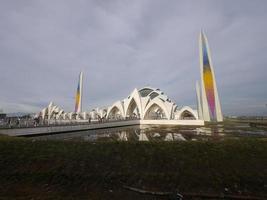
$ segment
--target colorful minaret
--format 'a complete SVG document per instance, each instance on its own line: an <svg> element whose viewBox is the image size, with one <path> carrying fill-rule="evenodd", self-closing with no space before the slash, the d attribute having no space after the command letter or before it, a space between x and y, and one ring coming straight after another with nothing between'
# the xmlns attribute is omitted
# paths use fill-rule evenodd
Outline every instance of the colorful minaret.
<svg viewBox="0 0 267 200"><path fill-rule="evenodd" d="M220 101L218 95L217 87L216 82L214 71L211 59L211 56L209 48L207 39L204 33L201 30L199 41L200 59L201 81L202 108L202 112L204 121L214 121L219 122L223 121L223 117L222 115Z"/></svg>
<svg viewBox="0 0 267 200"><path fill-rule="evenodd" d="M197 101L198 118L201 120L203 120L202 106L201 97L200 89L198 81L196 83L196 87Z"/></svg>
<svg viewBox="0 0 267 200"><path fill-rule="evenodd" d="M80 71L78 86L75 99L75 111L73 112L78 113L80 113L82 110L82 89L83 77L83 73L81 72Z"/></svg>

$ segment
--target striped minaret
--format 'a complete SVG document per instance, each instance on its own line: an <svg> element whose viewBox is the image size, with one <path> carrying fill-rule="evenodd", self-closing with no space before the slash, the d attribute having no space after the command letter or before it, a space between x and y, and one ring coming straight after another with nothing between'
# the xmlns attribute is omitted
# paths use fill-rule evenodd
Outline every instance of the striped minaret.
<svg viewBox="0 0 267 200"><path fill-rule="evenodd" d="M211 56L209 48L207 39L204 33L201 31L199 40L200 60L201 79L202 111L204 121L212 121L219 122L223 121L223 117L222 115L220 102L218 94L215 76L213 67L211 59Z"/></svg>
<svg viewBox="0 0 267 200"><path fill-rule="evenodd" d="M201 96L200 89L198 81L196 83L196 87L197 101L198 118L201 120L203 120L203 116L202 112L203 114L202 107Z"/></svg>
<svg viewBox="0 0 267 200"><path fill-rule="evenodd" d="M80 72L78 85L75 99L75 110L74 112L76 113L80 113L82 110L82 88L83 78L83 74L84 73Z"/></svg>

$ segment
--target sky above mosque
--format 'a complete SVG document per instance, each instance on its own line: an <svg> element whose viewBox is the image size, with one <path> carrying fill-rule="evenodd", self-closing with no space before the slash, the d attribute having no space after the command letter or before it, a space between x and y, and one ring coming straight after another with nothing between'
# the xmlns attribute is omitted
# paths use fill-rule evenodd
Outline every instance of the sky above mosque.
<svg viewBox="0 0 267 200"><path fill-rule="evenodd" d="M196 107L195 82L200 79L199 52L198 42L200 29L204 30L208 39L223 113L227 115L267 115L267 5L267 0L197 0L188 0L184 1L174 0L115 0L111 1L105 0L29 0L25 1L15 0L2 0L0 4L0 92L0 107L6 112L38 112L52 101L67 111L73 111L75 104L75 95L80 71L84 72L83 110L89 110L95 107L109 105L128 96L133 89L148 86L159 88L180 106L185 105Z"/></svg>

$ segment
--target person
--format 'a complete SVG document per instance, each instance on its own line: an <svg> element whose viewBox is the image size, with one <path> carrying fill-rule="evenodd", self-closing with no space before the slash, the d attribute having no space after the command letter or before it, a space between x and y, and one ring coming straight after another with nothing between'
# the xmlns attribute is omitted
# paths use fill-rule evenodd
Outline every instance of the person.
<svg viewBox="0 0 267 200"><path fill-rule="evenodd" d="M39 124L39 120L36 116L34 119L34 127L35 127Z"/></svg>
<svg viewBox="0 0 267 200"><path fill-rule="evenodd" d="M90 125L91 121L91 117L89 117L88 122Z"/></svg>
<svg viewBox="0 0 267 200"><path fill-rule="evenodd" d="M17 118L16 125L18 128L20 125L20 118Z"/></svg>
<svg viewBox="0 0 267 200"><path fill-rule="evenodd" d="M11 120L12 119L8 118L8 125L10 129L11 127Z"/></svg>

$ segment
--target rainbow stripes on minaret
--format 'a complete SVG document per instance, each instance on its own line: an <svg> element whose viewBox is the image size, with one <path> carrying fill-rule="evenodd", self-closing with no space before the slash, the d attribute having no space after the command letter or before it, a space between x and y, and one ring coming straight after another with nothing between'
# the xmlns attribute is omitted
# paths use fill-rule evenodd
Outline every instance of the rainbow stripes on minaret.
<svg viewBox="0 0 267 200"><path fill-rule="evenodd" d="M84 73L80 72L78 85L76 94L75 99L75 111L73 112L77 113L80 113L82 110L82 88L83 78L83 74Z"/></svg>
<svg viewBox="0 0 267 200"><path fill-rule="evenodd" d="M196 83L196 89L197 101L197 105L198 115L199 119L203 119L202 109L201 96L200 87L198 81Z"/></svg>
<svg viewBox="0 0 267 200"><path fill-rule="evenodd" d="M202 113L204 121L215 121L219 122L224 120L223 119L221 109L216 83L215 76L211 59L210 52L207 39L204 33L201 31L199 40L200 54L200 59L201 81L201 93Z"/></svg>

